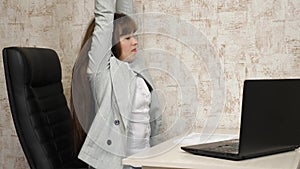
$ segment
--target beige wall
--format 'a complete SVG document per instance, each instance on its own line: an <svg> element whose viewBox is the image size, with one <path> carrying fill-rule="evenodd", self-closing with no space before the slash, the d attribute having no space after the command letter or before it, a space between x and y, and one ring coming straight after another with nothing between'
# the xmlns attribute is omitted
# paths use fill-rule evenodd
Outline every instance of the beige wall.
<svg viewBox="0 0 300 169"><path fill-rule="evenodd" d="M218 124L219 128L239 128L241 90L244 79L253 78L279 78L300 77L300 0L173 0L160 1L154 0L135 0L136 12L162 12L177 17L190 24L203 33L217 53L224 70L226 93L225 110ZM93 6L93 1L81 0L77 1L57 0L1 0L0 5L0 48L11 46L32 46L52 48L58 52L62 63L63 71L63 82L67 98L69 96L71 69L79 47L82 35L87 23L92 16ZM197 122L194 127L198 128L205 127L205 120L208 116L211 92L211 85L207 70L199 58L177 41L156 35L152 37L146 37L139 43L145 47L154 46L161 49L174 52L176 57L187 65L197 84L197 100L204 104L199 109ZM15 132L9 108L3 71L2 58L0 62L1 79L0 84L1 89L0 94L0 168L9 169L20 169L28 167ZM154 79L158 87L165 91L164 95L167 105L164 115L164 131L176 121L180 120L188 126L191 120L189 114L183 113L183 119L178 119L177 111L182 107L174 95L178 90L178 86L172 85L172 78L154 72Z"/></svg>

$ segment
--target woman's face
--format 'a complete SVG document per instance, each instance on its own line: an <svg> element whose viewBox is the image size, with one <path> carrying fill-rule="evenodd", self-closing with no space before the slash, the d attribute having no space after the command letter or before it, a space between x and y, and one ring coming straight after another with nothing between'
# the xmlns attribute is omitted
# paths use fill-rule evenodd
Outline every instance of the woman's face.
<svg viewBox="0 0 300 169"><path fill-rule="evenodd" d="M135 55L137 51L137 46L138 42L136 38L133 33L132 34L121 36L120 39L121 54L119 58L121 60L127 62L131 62L135 59Z"/></svg>

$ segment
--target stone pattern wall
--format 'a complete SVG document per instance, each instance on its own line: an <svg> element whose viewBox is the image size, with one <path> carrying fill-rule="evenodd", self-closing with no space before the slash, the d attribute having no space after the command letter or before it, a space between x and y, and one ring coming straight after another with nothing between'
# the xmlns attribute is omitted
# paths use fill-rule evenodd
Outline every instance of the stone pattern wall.
<svg viewBox="0 0 300 169"><path fill-rule="evenodd" d="M218 128L238 128L240 123L241 99L243 83L244 79L267 78L300 78L300 0L294 0L168 0L164 1L150 0L135 0L136 11L140 13L155 12L164 13L192 26L204 35L209 43L213 48L221 64L225 80L225 99L224 110L216 124ZM93 1L81 0L77 1L57 0L1 0L0 5L0 48L11 46L26 46L47 47L56 50L61 60L63 71L63 84L67 98L69 97L71 74L71 70L78 52L82 36L90 19L93 15ZM153 78L157 86L161 90L162 101L165 105L163 130L167 131L174 123L176 131L175 135L179 134L181 128L200 129L207 126L206 120L210 115L210 109L213 102L211 98L213 90L209 71L205 62L205 56L200 56L179 40L157 34L152 36L146 35L139 40L141 49L156 48L168 53L186 67L194 79L196 86L196 98L190 102L197 101L202 104L198 109L195 120L186 109L181 99L185 99L179 85L173 77L162 71L152 71ZM16 135L10 112L6 90L2 59L0 59L0 80L0 101L0 168L7 169L25 169L29 168ZM165 65L174 66L172 61L159 58ZM183 30L177 32L179 36L186 34ZM153 60L147 60L147 64L151 66ZM160 23L164 25L164 17L162 17ZM197 39L193 40L197 44Z"/></svg>

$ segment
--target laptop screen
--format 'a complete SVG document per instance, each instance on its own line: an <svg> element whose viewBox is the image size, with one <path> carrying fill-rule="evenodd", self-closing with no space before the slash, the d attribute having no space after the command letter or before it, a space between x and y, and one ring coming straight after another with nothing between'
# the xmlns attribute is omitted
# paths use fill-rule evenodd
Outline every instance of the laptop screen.
<svg viewBox="0 0 300 169"><path fill-rule="evenodd" d="M281 79L277 80L246 80L244 83L244 87L242 109L241 129L240 134L240 153L247 154L256 153L275 150L282 149L288 146L299 146L300 144L300 79Z"/></svg>

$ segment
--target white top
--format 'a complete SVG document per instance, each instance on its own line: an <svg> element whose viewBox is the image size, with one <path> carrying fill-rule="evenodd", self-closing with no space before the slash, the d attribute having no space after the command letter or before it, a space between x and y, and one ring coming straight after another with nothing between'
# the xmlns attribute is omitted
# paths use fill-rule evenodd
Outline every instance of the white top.
<svg viewBox="0 0 300 169"><path fill-rule="evenodd" d="M151 130L150 127L150 117L149 113L151 100L151 94L148 88L144 79L138 76L137 75L136 82L136 89L132 104L132 112L129 118L128 129L127 138L128 136L127 143L127 154L130 155L137 153L145 149L150 147L149 141L150 137Z"/></svg>

